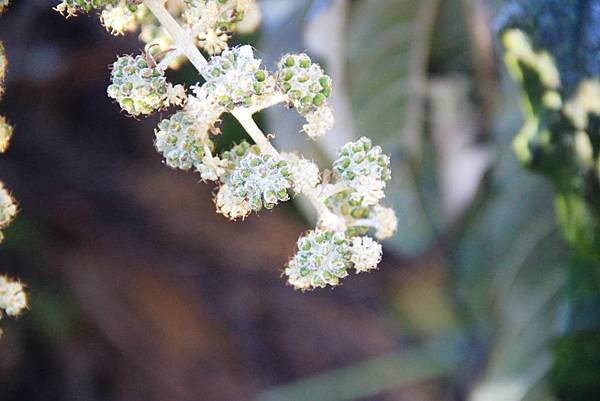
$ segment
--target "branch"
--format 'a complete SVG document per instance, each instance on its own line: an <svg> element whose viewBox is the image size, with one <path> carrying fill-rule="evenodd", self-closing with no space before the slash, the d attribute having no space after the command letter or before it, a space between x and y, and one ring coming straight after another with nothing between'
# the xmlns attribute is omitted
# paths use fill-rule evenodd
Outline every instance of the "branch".
<svg viewBox="0 0 600 401"><path fill-rule="evenodd" d="M195 44L190 34L184 30L172 16L164 6L164 0L144 0L144 3L172 38L175 44L176 49L186 56L204 79L209 79L202 72L208 63ZM260 148L263 151L279 155L278 151L274 148L265 135L252 118L253 113L275 104L283 102L287 99L282 95L275 97L269 102L251 108L245 107L236 107L231 113L238 121L248 134ZM345 226L345 222L332 212L328 208L325 204L323 197L318 195L318 191L313 191L305 194L317 211L319 215L319 221L321 225L327 228L339 229Z"/></svg>

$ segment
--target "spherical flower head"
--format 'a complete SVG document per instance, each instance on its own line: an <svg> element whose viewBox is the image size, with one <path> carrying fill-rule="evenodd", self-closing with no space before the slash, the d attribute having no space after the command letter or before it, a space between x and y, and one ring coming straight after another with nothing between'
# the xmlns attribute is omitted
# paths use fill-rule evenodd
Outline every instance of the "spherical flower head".
<svg viewBox="0 0 600 401"><path fill-rule="evenodd" d="M351 260L357 273L365 272L376 269L382 257L382 246L371 238L366 236L364 237L353 237L351 244Z"/></svg>
<svg viewBox="0 0 600 401"><path fill-rule="evenodd" d="M220 104L230 110L238 106L249 106L256 102L255 97L269 95L273 90L273 79L266 70L260 68L261 60L254 58L252 47L247 45L223 51L222 55L213 57L203 70L203 76L207 77L206 88L218 99Z"/></svg>
<svg viewBox="0 0 600 401"><path fill-rule="evenodd" d="M225 161L226 173L220 177L223 183L228 183L231 175L240 164L240 162L246 155L251 154L257 155L261 154L260 149L257 145L248 143L247 141L243 140L238 144L233 146L230 150L226 151L221 154L221 159Z"/></svg>
<svg viewBox="0 0 600 401"><path fill-rule="evenodd" d="M316 139L325 135L334 125L334 117L332 109L328 105L324 105L305 114L305 116L307 123L303 125L303 131L312 139Z"/></svg>
<svg viewBox="0 0 600 401"><path fill-rule="evenodd" d="M100 19L103 26L113 35L122 35L125 33L135 31L138 27L138 23L137 12L142 12L126 0L119 0L114 4L107 4L100 14Z"/></svg>
<svg viewBox="0 0 600 401"><path fill-rule="evenodd" d="M10 140L13 134L13 128L6 120L3 116L0 116L0 153L4 153L7 149L10 143Z"/></svg>
<svg viewBox="0 0 600 401"><path fill-rule="evenodd" d="M330 97L332 88L331 78L325 74L319 65L313 62L305 53L300 54L287 54L282 57L278 63L278 70L276 74L277 83L288 97L291 104L303 115L319 108L326 104L327 99Z"/></svg>
<svg viewBox="0 0 600 401"><path fill-rule="evenodd" d="M340 232L317 230L308 232L298 240L298 250L296 254L290 261L284 273L288 278L288 282L297 289L304 290L310 290L318 287L323 288L328 285L335 286L339 284L340 280L348 275L348 271L352 266L352 256L351 243L344 233Z"/></svg>
<svg viewBox="0 0 600 401"><path fill-rule="evenodd" d="M252 209L251 208L248 201L244 198L239 197L233 190L230 184L222 184L219 189L215 198L215 202L217 211L233 221L239 218L244 218L249 215Z"/></svg>
<svg viewBox="0 0 600 401"><path fill-rule="evenodd" d="M0 276L0 310L4 310L5 313L10 316L18 316L22 311L26 309L28 304L27 300L27 296L24 290L22 283L12 280L5 276Z"/></svg>
<svg viewBox="0 0 600 401"><path fill-rule="evenodd" d="M13 220L16 215L17 211L17 206L14 200L9 193L4 187L4 186L0 181L0 229L6 228Z"/></svg>
<svg viewBox="0 0 600 401"><path fill-rule="evenodd" d="M185 93L181 85L172 86L165 78L164 71L156 66L152 60L148 60L145 56L139 55L134 57L129 54L118 58L112 68L111 78L112 82L107 91L109 96L117 101L122 108L132 116L147 115L170 105L170 104L182 104L185 98Z"/></svg>
<svg viewBox="0 0 600 401"><path fill-rule="evenodd" d="M309 193L320 183L320 172L318 166L314 163L306 159L304 159L293 153L284 153L282 155L288 163L292 177L293 184L293 188L296 193Z"/></svg>
<svg viewBox="0 0 600 401"><path fill-rule="evenodd" d="M385 196L384 191L386 181L390 179L391 175L389 161L389 157L383 154L380 146L373 146L371 140L365 137L361 137L358 141L348 143L342 147L333 164L334 170L339 178L352 190L351 197L356 200L360 200L366 206L375 204Z"/></svg>
<svg viewBox="0 0 600 401"><path fill-rule="evenodd" d="M292 185L292 179L289 166L287 161L281 157L269 153L265 153L258 155L250 153L241 159L238 166L231 175L230 182L233 192L239 197L247 201L253 211L259 211L264 207L271 210L278 202L289 200L288 190Z"/></svg>
<svg viewBox="0 0 600 401"><path fill-rule="evenodd" d="M375 225L376 231L376 236L379 240L383 240L388 238L392 236L397 229L398 224L396 215L393 209L381 206L382 205L375 205L372 214L374 214Z"/></svg>
<svg viewBox="0 0 600 401"><path fill-rule="evenodd" d="M166 164L170 167L176 169L188 170L197 165L202 163L204 156L211 153L214 148L214 144L208 137L208 132L202 130L194 116L184 110L180 110L169 118L163 120L158 124L158 128L155 133L155 146L158 151L163 154Z"/></svg>

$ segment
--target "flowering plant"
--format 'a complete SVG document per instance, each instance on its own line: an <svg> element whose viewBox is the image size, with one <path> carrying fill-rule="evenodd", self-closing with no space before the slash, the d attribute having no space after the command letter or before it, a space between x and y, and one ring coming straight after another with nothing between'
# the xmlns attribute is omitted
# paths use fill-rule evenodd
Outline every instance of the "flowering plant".
<svg viewBox="0 0 600 401"><path fill-rule="evenodd" d="M23 284L4 275L0 275L0 320L6 315L16 317L27 308L27 296L24 291ZM0 180L0 243L4 241L4 236L1 230L5 229L13 220L17 212L17 204ZM8 148L13 132L12 126L7 122L6 118L0 115L0 153L4 153ZM4 93L4 81L6 74L8 64L3 43L0 40L0 100ZM8 0L0 0L0 15L8 5Z"/></svg>
<svg viewBox="0 0 600 401"><path fill-rule="evenodd" d="M306 290L338 284L352 269L357 273L375 269L381 259L382 247L369 234L382 241L393 234L397 225L394 211L381 205L386 184L390 177L389 157L367 137L345 144L338 153L331 170L321 172L316 164L295 153L279 152L253 120L252 114L282 102L306 119L301 131L314 141L333 127L334 117L328 101L332 93L332 80L306 53L282 55L274 71L264 68L250 45L228 48L227 41L234 32L251 30L256 27L261 14L255 0L192 0L174 1L152 0L63 0L55 9L68 17L84 12L97 11L104 26L114 35L140 29L140 39L147 44L144 54L119 56L112 66L111 83L106 93L128 114L136 118L174 105L181 108L171 116L161 121L155 131L155 147L170 168L197 171L203 181L214 181L217 186L215 201L217 211L233 221L264 209L270 209L298 194L307 197L318 213L317 225L298 239L298 250L283 272L295 289ZM255 143L244 141L217 155L212 137L219 134L218 123L225 112L234 116ZM203 80L189 88L167 82L165 71L176 66L186 57L198 71ZM212 57L206 61L200 49Z"/></svg>

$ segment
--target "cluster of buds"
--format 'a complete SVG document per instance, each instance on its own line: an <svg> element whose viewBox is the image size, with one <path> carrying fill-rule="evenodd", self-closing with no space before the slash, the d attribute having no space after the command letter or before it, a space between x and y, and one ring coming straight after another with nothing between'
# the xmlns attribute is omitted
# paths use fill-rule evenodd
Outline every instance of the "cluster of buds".
<svg viewBox="0 0 600 401"><path fill-rule="evenodd" d="M306 54L286 54L279 61L276 75L278 84L283 92L288 96L288 101L301 115L305 116L307 123L303 127L304 132L311 138L317 138L323 135L333 127L334 119L332 110L327 104L327 100L331 94L332 88L331 78L325 74L320 66L312 61Z"/></svg>
<svg viewBox="0 0 600 401"><path fill-rule="evenodd" d="M24 290L23 284L18 281L10 279L6 276L0 275L0 320L5 315L15 317L21 314L27 307L27 296ZM0 180L0 244L4 239L4 235L2 231L13 221L17 213L17 204L2 182ZM0 154L5 152L8 148L13 131L11 125L7 122L6 118L0 115ZM0 100L4 93L4 81L7 70L7 61L3 44L0 40ZM0 0L0 13L2 13L8 4L8 0ZM3 333L0 328L0 335Z"/></svg>
<svg viewBox="0 0 600 401"><path fill-rule="evenodd" d="M260 68L261 60L254 57L252 48L247 45L224 51L222 55L212 57L202 72L207 79L204 85L208 93L212 94L222 106L229 110L239 106L249 106L260 102L261 97L264 98L272 95L275 90L274 79L268 71Z"/></svg>
<svg viewBox="0 0 600 401"><path fill-rule="evenodd" d="M184 0L181 9L168 9L162 0L146 0L135 6L145 6L170 36L172 50L154 58L147 54L136 56L121 56L114 64L108 94L130 115L136 117L173 105L182 106L175 113L159 122L155 135L155 146L167 166L176 169L197 171L203 181L214 181L217 187L215 202L217 212L232 220L243 219L252 213L272 208L299 195L306 196L318 212L317 226L299 238L297 254L290 260L284 273L291 285L302 291L336 284L351 271L358 273L374 270L381 259L382 247L374 238L382 240L393 234L397 225L394 211L381 205L386 184L390 177L389 157L368 138L363 137L342 147L330 170L321 172L315 163L296 154L278 152L252 119L252 114L279 103L286 104L307 119L302 131L311 139L319 138L334 126L333 113L328 103L333 87L331 78L305 54L285 54L272 72L263 66L251 47L246 45L227 49L214 41L225 40L246 16L254 1L212 0ZM255 143L244 141L221 153L216 152L213 137L220 134L219 123L223 113L230 113L237 119ZM191 60L203 79L186 91L179 85L172 85L165 78L165 70L172 66L173 56L182 54ZM206 61L196 46L200 46L210 54L219 52ZM214 38L211 49L204 42L210 29Z"/></svg>
<svg viewBox="0 0 600 401"><path fill-rule="evenodd" d="M212 56L220 53L228 48L228 41L234 32L249 33L254 32L260 21L260 10L255 0L168 0L166 5L171 13L194 39L195 43L207 53ZM118 35L139 30L141 40L148 44L157 45L164 50L173 44L172 40L151 13L144 5L142 0L63 0L55 6L55 10L68 17L75 16L82 13L97 12L102 24L111 34Z"/></svg>
<svg viewBox="0 0 600 401"><path fill-rule="evenodd" d="M122 108L132 116L147 115L174 104L181 105L185 97L185 91L182 85L173 85L167 82L163 69L156 65L149 55L142 55L134 56L126 55L118 58L112 66L111 83L107 90L109 97L116 100Z"/></svg>
<svg viewBox="0 0 600 401"><path fill-rule="evenodd" d="M260 21L260 12L258 6L254 0L184 0L185 6L182 14L186 27L191 31L199 46L210 55L218 54L229 47L227 43L233 33L237 31L246 32L254 30Z"/></svg>

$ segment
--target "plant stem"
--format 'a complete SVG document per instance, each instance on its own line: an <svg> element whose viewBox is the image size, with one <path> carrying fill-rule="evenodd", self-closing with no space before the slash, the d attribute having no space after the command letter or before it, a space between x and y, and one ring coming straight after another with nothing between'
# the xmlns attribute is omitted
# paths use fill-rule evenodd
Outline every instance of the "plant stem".
<svg viewBox="0 0 600 401"><path fill-rule="evenodd" d="M182 28L164 6L164 0L144 0L144 4L157 19L164 29L169 33L175 44L176 49L187 57L204 79L209 79L202 72L208 63L195 44L191 35ZM231 113L238 121L249 135L260 148L263 151L279 155L278 151L274 148L268 139L252 118L252 114L263 109L285 101L285 96L281 95L276 95L269 101L251 108L243 107L236 107ZM319 222L326 228L340 229L340 224L343 220L330 211L325 204L323 197L318 195L316 189L311 192L305 194L317 211L319 215Z"/></svg>

